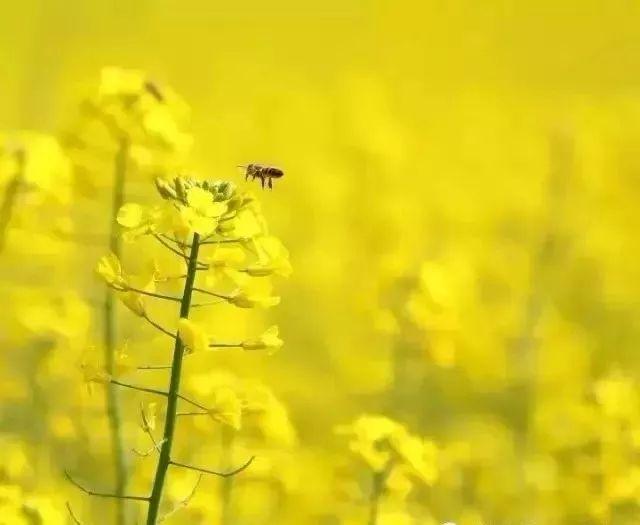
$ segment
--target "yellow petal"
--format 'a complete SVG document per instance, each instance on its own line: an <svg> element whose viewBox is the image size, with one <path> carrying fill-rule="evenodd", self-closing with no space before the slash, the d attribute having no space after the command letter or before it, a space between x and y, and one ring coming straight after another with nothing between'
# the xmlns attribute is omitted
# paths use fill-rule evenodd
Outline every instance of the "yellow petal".
<svg viewBox="0 0 640 525"><path fill-rule="evenodd" d="M119 294L120 300L134 313L140 317L144 317L146 313L144 298L141 294L133 291L127 291Z"/></svg>
<svg viewBox="0 0 640 525"><path fill-rule="evenodd" d="M116 286L120 285L123 281L121 264L117 256L112 253L110 253L102 257L97 264L96 271L104 280L107 284Z"/></svg>
<svg viewBox="0 0 640 525"><path fill-rule="evenodd" d="M181 318L178 324L178 334L187 349L192 352L206 351L209 347L209 339L205 331L197 324L185 318Z"/></svg>
<svg viewBox="0 0 640 525"><path fill-rule="evenodd" d="M215 392L214 406L209 411L210 415L216 420L233 428L239 431L241 424L242 404L236 393L231 388L221 388Z"/></svg>
<svg viewBox="0 0 640 525"><path fill-rule="evenodd" d="M244 350L266 350L275 351L282 347L283 342L279 337L279 331L278 327L274 325L267 329L258 339L245 341L241 344Z"/></svg>
<svg viewBox="0 0 640 525"><path fill-rule="evenodd" d="M119 210L117 216L117 222L122 226L126 228L137 228L143 223L145 216L145 209L140 205L133 203L129 203L123 205Z"/></svg>

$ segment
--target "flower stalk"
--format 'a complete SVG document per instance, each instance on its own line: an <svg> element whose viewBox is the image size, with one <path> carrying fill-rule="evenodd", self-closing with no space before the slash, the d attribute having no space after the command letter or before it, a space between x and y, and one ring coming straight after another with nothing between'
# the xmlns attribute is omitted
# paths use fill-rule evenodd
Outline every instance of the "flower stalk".
<svg viewBox="0 0 640 525"><path fill-rule="evenodd" d="M220 525L231 525L233 519L232 510L232 501L233 477L226 477L222 479L221 478L220 495L222 505ZM223 428L221 437L222 441L222 456L226 461L231 455L231 451L233 444L234 434L227 428Z"/></svg>
<svg viewBox="0 0 640 525"><path fill-rule="evenodd" d="M0 253L4 250L8 230L15 207L19 191L23 181L26 156L24 150L19 147L14 153L16 164L16 173L7 185L5 192L4 198L0 207Z"/></svg>
<svg viewBox="0 0 640 525"><path fill-rule="evenodd" d="M385 487L387 479L392 469L393 459L390 459L384 469L373 472L372 484L370 499L368 525L377 525L379 520L379 515L380 505L385 492Z"/></svg>
<svg viewBox="0 0 640 525"><path fill-rule="evenodd" d="M108 384L106 391L106 403L108 422L111 436L115 473L115 494L121 496L125 493L127 485L127 462L123 442L120 394L115 384ZM109 250L119 258L122 250L122 246L117 219L117 214L124 202L124 196L129 148L129 144L127 139L122 138L115 158L111 221L109 241ZM115 367L115 355L117 332L117 314L115 292L107 286L104 307L104 333L105 367L107 373L113 375ZM126 525L126 500L118 497L116 509L116 524L121 525Z"/></svg>
<svg viewBox="0 0 640 525"><path fill-rule="evenodd" d="M271 295L268 283L254 283L251 275L234 283L236 290L228 296L195 285L200 271L206 266L199 258L200 248L212 232L224 239L225 231L218 231L220 222L229 214L235 214L241 209L250 222L234 224L232 229L251 239L257 250L251 251L245 247L241 257L255 267L286 269L288 265L288 253L278 240L266 234L261 225L261 217L247 194L238 194L229 182L199 182L194 179L177 177L172 182L156 179L156 188L169 205L147 208L134 203L123 204L117 214L117 223L126 230L121 236L130 240L146 235L165 240L178 239L183 250L178 254L187 267L176 279L184 280L182 295L174 297L155 292L155 283L167 280L155 266L145 275L128 275L123 269L115 249L99 260L96 270L109 287L112 294L119 299L136 315L173 340L173 354L170 366L132 366L123 361L122 351L114 356L113 373L103 370L86 360L81 365L85 381L110 385L160 396L166 400L162 440L156 440L143 416L143 430L148 433L154 444L152 450L134 453L145 456L158 452L158 459L149 497L144 499L148 504L146 525L155 525L163 520L160 510L166 477L170 466L189 469L199 473L229 478L248 468L254 458L231 470L220 471L177 461L172 455L175 431L179 416L203 414L239 429L239 404L232 419L220 417L216 409L194 400L180 392L184 356L192 353L209 351L212 340L206 329L189 319L190 309L204 304L191 304L195 292L208 294L240 308L269 307L280 299ZM145 298L180 303L177 331L172 332L150 318L146 311ZM163 389L151 388L121 381L119 375L135 370L168 369L170 374L169 385ZM235 343L213 343L214 347L254 350L275 350L282 345L277 326L272 326L257 338ZM238 253L228 253L221 249L208 256L216 263L215 283L224 282L226 268L232 277ZM177 412L181 401L197 408L200 412ZM200 286L213 286L210 278ZM171 246L161 242L164 249Z"/></svg>
<svg viewBox="0 0 640 525"><path fill-rule="evenodd" d="M147 525L156 525L167 471L171 463L171 453L177 417L177 411L182 368L185 347L181 337L175 339L169 389L167 399L167 406L162 445L152 489L146 521ZM194 232L189 255L187 273L180 308L180 318L188 318L197 270L200 236Z"/></svg>

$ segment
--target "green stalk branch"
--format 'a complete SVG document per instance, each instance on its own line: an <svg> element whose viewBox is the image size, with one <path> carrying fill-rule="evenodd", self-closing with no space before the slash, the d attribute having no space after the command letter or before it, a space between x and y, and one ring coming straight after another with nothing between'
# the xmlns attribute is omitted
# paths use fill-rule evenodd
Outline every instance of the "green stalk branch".
<svg viewBox="0 0 640 525"><path fill-rule="evenodd" d="M112 288L117 291L122 292L132 292L151 297L165 300L173 302L181 302L181 298L158 294L154 292L150 292L137 288L128 286L124 287L113 286Z"/></svg>
<svg viewBox="0 0 640 525"><path fill-rule="evenodd" d="M66 502L66 507L68 512L71 519L75 525L82 525L80 521L75 515L71 506L69 502Z"/></svg>
<svg viewBox="0 0 640 525"><path fill-rule="evenodd" d="M152 235L157 241L167 249L173 253L177 255L183 259L186 260L186 258L185 254L169 245L169 243L164 240L163 236L160 236L160 235L156 233Z"/></svg>
<svg viewBox="0 0 640 525"><path fill-rule="evenodd" d="M385 491L385 485L391 471L393 464L393 459L390 459L384 469L380 471L373 472L372 487L370 499L368 525L377 525L379 520L379 513L381 501Z"/></svg>
<svg viewBox="0 0 640 525"><path fill-rule="evenodd" d="M149 506L146 521L147 525L156 525L158 518L166 474L171 462L171 452L175 430L181 377L182 367L185 348L182 341L180 337L175 339L166 414L163 437L164 441L162 444L151 495L149 501ZM190 310L192 296L197 270L200 238L198 234L194 234L188 261L187 275L180 307L180 318L188 318Z"/></svg>
<svg viewBox="0 0 640 525"><path fill-rule="evenodd" d="M160 390L151 388L143 387L137 385L133 385L126 383L113 379L111 379L109 384L120 386L126 388L132 389L137 391L154 394L167 397L168 393Z"/></svg>
<svg viewBox="0 0 640 525"><path fill-rule="evenodd" d="M144 496L118 495L110 493L98 492L88 489L83 486L79 483L66 471L64 471L65 476L68 481L73 485L86 494L90 496L107 498L124 499L139 501L148 501L149 498Z"/></svg>
<svg viewBox="0 0 640 525"><path fill-rule="evenodd" d="M178 392L177 397L180 399L202 410L206 413L209 413L209 409L203 405L179 393Z"/></svg>
<svg viewBox="0 0 640 525"><path fill-rule="evenodd" d="M7 185L2 203L0 207L0 253L4 250L8 230L15 207L18 194L23 181L25 162L25 152L21 149L17 149L14 154L16 161L16 173Z"/></svg>
<svg viewBox="0 0 640 525"><path fill-rule="evenodd" d="M241 472L250 466L254 460L256 456L251 456L245 463L238 467L230 471L224 472L216 471L186 464L174 461L170 461L170 464L175 466L184 468L196 471L202 473L209 474L225 478L230 478Z"/></svg>
<svg viewBox="0 0 640 525"><path fill-rule="evenodd" d="M230 295L218 294L218 293L203 289L199 288L194 288L193 290L195 291L203 294L212 296L220 299L227 300L231 299Z"/></svg>
<svg viewBox="0 0 640 525"><path fill-rule="evenodd" d="M127 485L127 464L123 442L121 406L119 392L114 384L108 384L106 392L106 407L111 437L115 471L115 493L117 497L116 507L117 525L126 525L127 519L127 510L124 495ZM122 250L121 242L118 230L117 215L118 211L124 202L124 196L129 148L128 140L122 138L115 158L112 206L109 246L111 251L120 259ZM117 331L116 300L114 290L107 288L104 309L104 340L106 372L112 375L115 367L115 354Z"/></svg>
<svg viewBox="0 0 640 525"><path fill-rule="evenodd" d="M147 321L155 328L166 335L172 338L172 339L176 339L176 335L175 335L163 327L158 323L154 321L146 314L142 317ZM170 368L170 366L166 366L163 368Z"/></svg>
<svg viewBox="0 0 640 525"><path fill-rule="evenodd" d="M233 477L226 477L221 480L220 490L221 508L221 514L220 525L231 525L233 522L233 508L232 504L233 488ZM221 433L221 442L222 456L225 467L229 467L229 458L232 457L232 453L234 434L231 430L225 427Z"/></svg>

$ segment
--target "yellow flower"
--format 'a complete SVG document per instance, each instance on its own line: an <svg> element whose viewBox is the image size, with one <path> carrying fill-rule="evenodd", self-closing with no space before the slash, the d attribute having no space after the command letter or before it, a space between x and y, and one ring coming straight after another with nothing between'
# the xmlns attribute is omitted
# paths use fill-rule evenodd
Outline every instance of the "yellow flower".
<svg viewBox="0 0 640 525"><path fill-rule="evenodd" d="M271 326L257 339L251 340L247 340L242 343L242 348L245 350L267 350L271 352L274 352L282 347L283 342L279 337L279 330L277 326Z"/></svg>
<svg viewBox="0 0 640 525"><path fill-rule="evenodd" d="M190 135L182 131L179 116L174 113L173 108L166 104L153 104L145 113L142 123L145 130L151 135L157 138L163 143L171 147L179 153L186 153L190 150L192 143L192 139Z"/></svg>
<svg viewBox="0 0 640 525"><path fill-rule="evenodd" d="M621 373L616 371L608 376L597 381L594 386L594 392L596 400L601 407L604 414L610 417L619 418L629 418L635 413L637 413L638 401L638 396L636 386L631 378L626 376Z"/></svg>
<svg viewBox="0 0 640 525"><path fill-rule="evenodd" d="M387 417L375 415L362 415L351 425L338 427L336 431L340 434L345 434L351 436L350 447L352 451L358 455L376 472L381 472L390 465L394 468L404 468L428 485L432 485L438 475L437 464L437 448L434 443L422 439L409 433L403 425Z"/></svg>
<svg viewBox="0 0 640 525"><path fill-rule="evenodd" d="M117 215L117 222L126 230L123 234L123 239L127 242L132 242L142 235L144 235L154 231L158 220L158 214L157 210L152 209L133 203L127 203L120 208Z"/></svg>
<svg viewBox="0 0 640 525"><path fill-rule="evenodd" d="M416 436L409 434L404 427L399 428L389 436L389 442L394 451L404 460L405 464L411 468L415 474L423 480L426 484L430 485L434 483L438 475L437 466L437 447L433 442L424 440Z"/></svg>
<svg viewBox="0 0 640 525"><path fill-rule="evenodd" d="M363 415L350 425L337 427L336 433L350 435L352 438L349 444L351 450L358 455L375 471L380 471L384 470L392 457L388 443L389 436L398 429L398 424L392 420L383 416L369 415Z"/></svg>
<svg viewBox="0 0 640 525"><path fill-rule="evenodd" d="M266 442L286 447L293 446L297 440L296 432L290 420L286 407L273 393L270 389L258 382L247 381L242 390L242 396L245 401L243 408L243 415L246 427L250 424L260 432Z"/></svg>
<svg viewBox="0 0 640 525"><path fill-rule="evenodd" d="M123 276L121 264L117 256L112 253L107 254L100 259L96 268L96 272L101 276L108 285L118 287L122 287L127 284Z"/></svg>
<svg viewBox="0 0 640 525"><path fill-rule="evenodd" d="M182 210L182 215L190 226L190 230L201 235L205 236L211 233L216 229L218 222L218 218L224 214L227 208L226 204L219 202L215 202L212 193L200 187L191 187L186 192L186 198L188 206Z"/></svg>
<svg viewBox="0 0 640 525"><path fill-rule="evenodd" d="M241 400L236 393L230 388L223 387L214 392L214 401L213 406L209 411L210 415L216 420L233 428L239 430L241 426L242 406Z"/></svg>
<svg viewBox="0 0 640 525"><path fill-rule="evenodd" d="M277 305L280 301L280 297L257 293L248 295L246 291L239 291L228 298L228 302L240 308L266 308Z"/></svg>
<svg viewBox="0 0 640 525"><path fill-rule="evenodd" d="M186 194L187 204L190 207L199 214L208 217L216 217L222 215L226 210L226 205L219 202L214 202L214 198L212 193L200 187L194 187L187 190Z"/></svg>
<svg viewBox="0 0 640 525"><path fill-rule="evenodd" d="M96 346L89 346L81 356L80 365L84 380L88 384L95 383L106 384L110 382L113 378L117 378L132 371L136 368L127 353L128 347L128 343L126 340L123 345L115 351L113 374L109 374L104 368L101 362L102 357L98 355Z"/></svg>
<svg viewBox="0 0 640 525"><path fill-rule="evenodd" d="M265 229L264 221L261 218L253 209L242 209L237 211L235 217L231 220L227 221L224 228L230 233L231 233L238 238L252 238L264 233Z"/></svg>
<svg viewBox="0 0 640 525"><path fill-rule="evenodd" d="M144 209L141 205L133 203L126 203L118 210L117 217L117 222L122 226L129 228L135 228L140 226L143 221L145 214Z"/></svg>
<svg viewBox="0 0 640 525"><path fill-rule="evenodd" d="M110 382L111 376L103 369L94 365L90 363L85 363L82 365L82 369L84 377L84 381L88 383L97 383L106 384Z"/></svg>
<svg viewBox="0 0 640 525"><path fill-rule="evenodd" d="M144 295L129 288L151 292L155 292L155 266L151 265L146 268L146 273L138 275L130 275L124 280L122 285L123 291L118 294L120 299L132 312L141 317L146 316L146 300Z"/></svg>
<svg viewBox="0 0 640 525"><path fill-rule="evenodd" d="M416 522L414 517L407 512L401 511L385 511L380 514L378 521L378 525L410 525ZM446 524L446 523L442 525L454 525L452 524Z"/></svg>
<svg viewBox="0 0 640 525"><path fill-rule="evenodd" d="M213 286L218 282L227 277L235 278L237 275L237 270L242 262L245 258L245 253L238 247L234 247L218 246L211 256L205 260L209 267L206 280L208 286Z"/></svg>
<svg viewBox="0 0 640 525"><path fill-rule="evenodd" d="M13 133L5 139L0 134L0 184L6 183L5 177L13 178L19 169L21 176L21 183L31 190L28 200L31 204L44 203L44 198L54 198L58 203L69 204L72 195L71 180L71 165L61 146L55 138L45 134L30 132Z"/></svg>
<svg viewBox="0 0 640 525"><path fill-rule="evenodd" d="M142 407L143 429L146 432L151 432L156 429L157 421L157 402L150 402Z"/></svg>
<svg viewBox="0 0 640 525"><path fill-rule="evenodd" d="M393 496L402 500L406 498L413 488L413 483L411 479L409 479L406 468L392 468L389 473L385 482L385 487L388 492L393 494Z"/></svg>
<svg viewBox="0 0 640 525"><path fill-rule="evenodd" d="M198 352L208 350L209 346L209 338L204 330L197 324L185 318L181 318L178 324L178 334L180 338L189 352Z"/></svg>
<svg viewBox="0 0 640 525"><path fill-rule="evenodd" d="M102 69L99 88L99 97L126 96L136 95L141 92L143 88L145 80L145 76L141 71L135 70L129 70L113 67L106 67Z"/></svg>
<svg viewBox="0 0 640 525"><path fill-rule="evenodd" d="M257 277L275 274L285 277L289 277L292 271L288 252L280 240L273 236L263 236L255 238L254 246L258 255L258 261L247 268L247 274Z"/></svg>
<svg viewBox="0 0 640 525"><path fill-rule="evenodd" d="M120 348L117 349L114 356L114 376L119 377L135 370L136 367L128 354L128 341L125 341Z"/></svg>
<svg viewBox="0 0 640 525"><path fill-rule="evenodd" d="M193 212L188 213L188 209L182 206L178 207L170 203L166 203L159 208L156 224L158 231L175 236L178 240L185 241L191 233L191 226L187 216L193 215Z"/></svg>
<svg viewBox="0 0 640 525"><path fill-rule="evenodd" d="M118 294L120 299L124 305L128 308L139 317L144 317L146 314L146 310L144 297L140 293L133 291L126 291Z"/></svg>
<svg viewBox="0 0 640 525"><path fill-rule="evenodd" d="M91 346L86 349L82 355L79 365L82 372L84 382L85 382L90 393L92 392L92 383L106 384L111 381L111 377L104 369L97 354L97 350L95 346Z"/></svg>

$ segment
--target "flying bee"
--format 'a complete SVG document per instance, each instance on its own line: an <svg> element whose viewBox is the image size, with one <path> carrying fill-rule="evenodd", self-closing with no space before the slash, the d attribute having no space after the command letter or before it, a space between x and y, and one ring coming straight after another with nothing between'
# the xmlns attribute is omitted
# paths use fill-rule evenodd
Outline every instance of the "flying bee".
<svg viewBox="0 0 640 525"><path fill-rule="evenodd" d="M283 170L279 168L271 166L266 166L253 163L251 164L237 166L245 170L245 180L249 179L250 176L253 181L257 178L261 180L261 185L263 189L266 182L270 190L273 188L273 179L280 178L284 176Z"/></svg>

